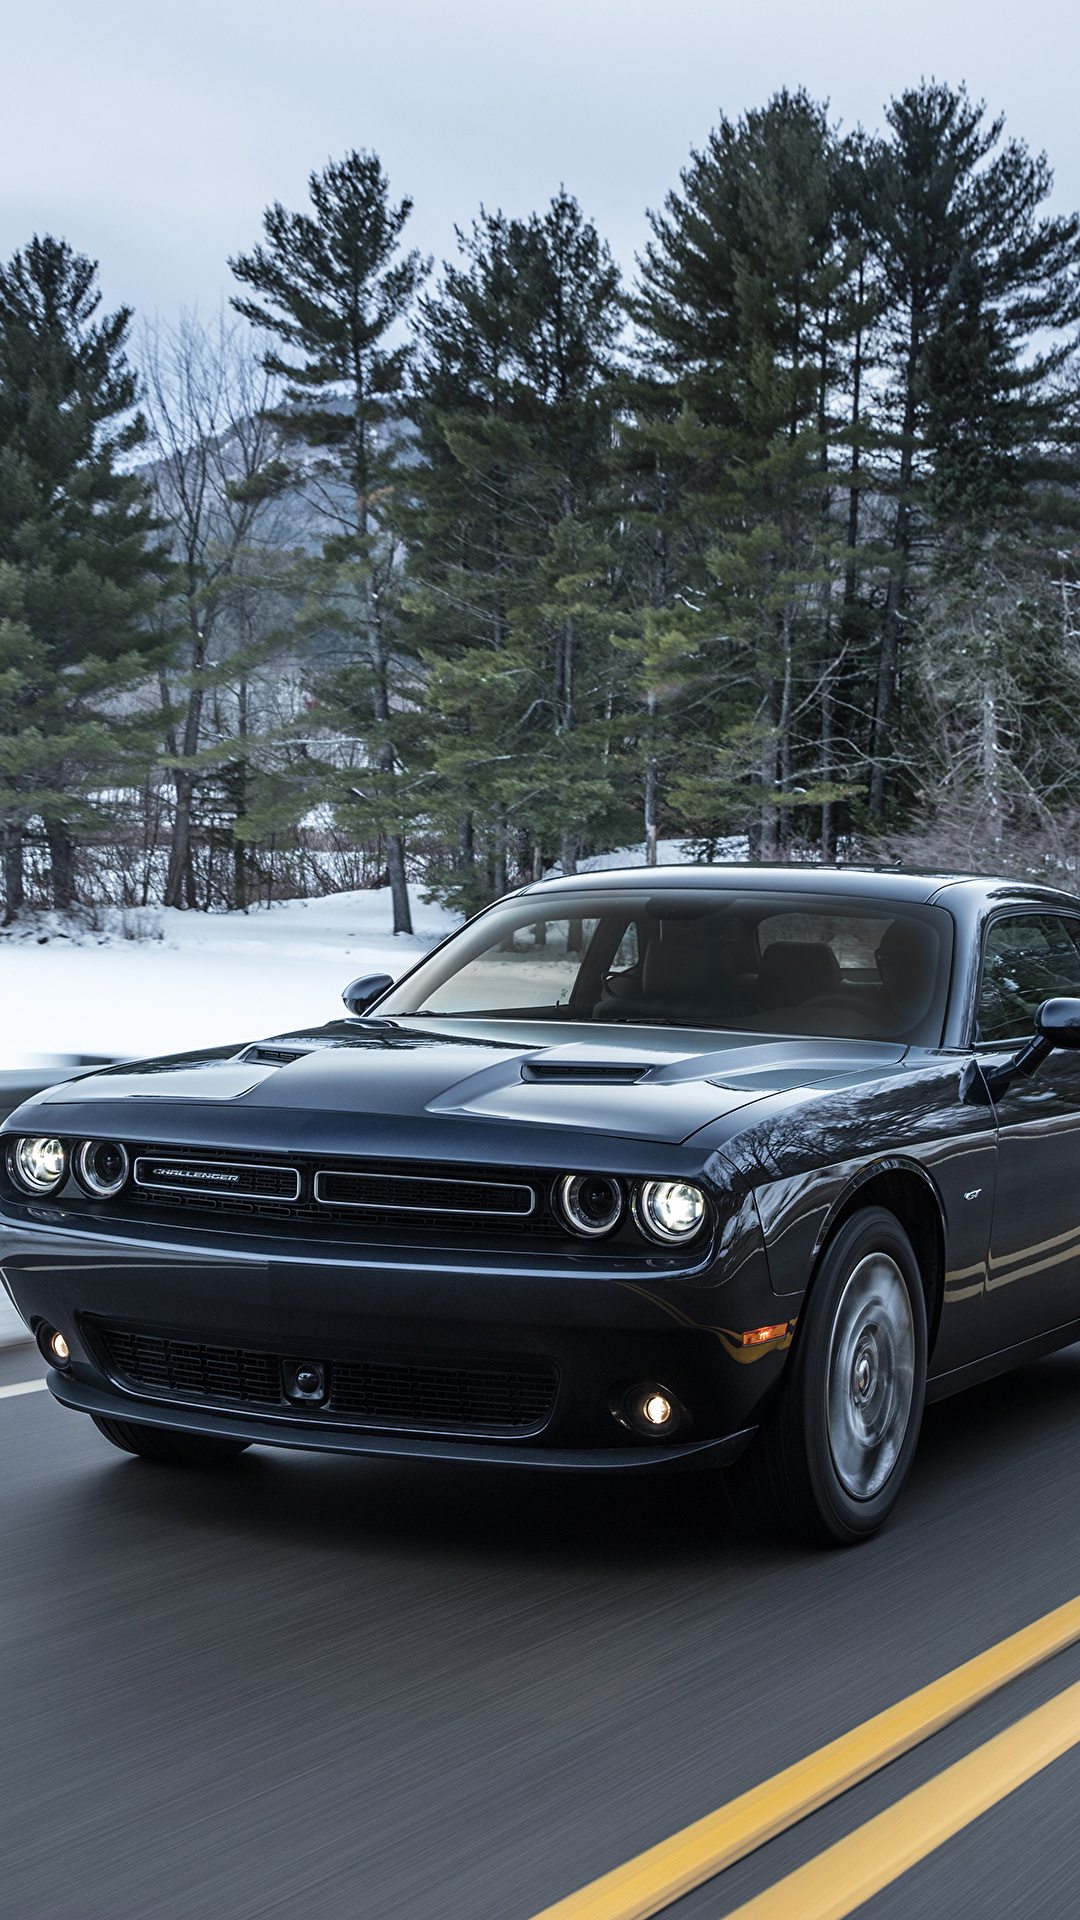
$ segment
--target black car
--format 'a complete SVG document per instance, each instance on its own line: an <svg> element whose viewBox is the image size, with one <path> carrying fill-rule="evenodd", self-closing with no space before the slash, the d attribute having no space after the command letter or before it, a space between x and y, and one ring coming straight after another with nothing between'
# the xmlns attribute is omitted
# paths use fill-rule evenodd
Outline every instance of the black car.
<svg viewBox="0 0 1080 1920"><path fill-rule="evenodd" d="M254 1444L590 1470L718 1468L739 1510L795 1535L850 1541L875 1531L895 1502L912 1461L923 1404L1080 1337L1080 900L1046 888L976 878L851 869L683 867L600 873L530 886L479 915L397 983L375 976L346 989L347 1019L249 1045L106 1068L39 1092L4 1122L0 1247L7 1289L50 1362L50 1390L120 1447L158 1461L212 1463Z"/></svg>

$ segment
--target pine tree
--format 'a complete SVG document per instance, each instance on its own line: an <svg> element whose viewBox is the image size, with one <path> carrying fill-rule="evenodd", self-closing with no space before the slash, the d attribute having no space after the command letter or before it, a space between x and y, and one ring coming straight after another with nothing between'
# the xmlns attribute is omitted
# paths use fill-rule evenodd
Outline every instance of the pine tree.
<svg viewBox="0 0 1080 1920"><path fill-rule="evenodd" d="M75 899L77 837L103 828L109 817L108 792L139 777L153 752L156 715L134 696L161 655L150 617L169 572L142 482L121 466L145 438L144 422L135 410L136 383L126 356L131 313L126 307L99 321L96 265L59 240L36 237L0 271L0 554L9 620L4 645L4 689L0 741L0 805L5 835L8 917L22 904L23 835L39 819L49 848L53 904L65 910Z"/></svg>
<svg viewBox="0 0 1080 1920"><path fill-rule="evenodd" d="M324 725L361 743L364 765L335 776L330 764L319 775L337 794L339 813L385 832L395 932L411 932L403 835L411 804L401 781L402 674L395 648L399 559L388 513L401 468L400 397L409 351L389 341L412 302L427 269L415 250L399 255L400 239L413 203L391 204L388 181L376 155L355 151L309 178L311 213L293 213L276 203L264 215L265 244L231 261L232 271L256 298L233 298L235 310L276 337L296 358L269 352L264 366L286 382L286 404L274 417L284 437L309 449L300 471L327 529L321 562L309 578L309 623L338 654L340 663L320 676L316 692Z"/></svg>
<svg viewBox="0 0 1080 1920"><path fill-rule="evenodd" d="M654 392L644 394L629 442L643 476L651 449L667 495L655 535L665 551L664 600L648 611L642 669L647 684L674 689L667 720L674 738L666 757L672 798L688 823L707 840L743 825L757 854L770 858L788 844L794 808L827 807L847 789L834 779L831 681L841 649L836 604L844 572L845 534L835 517L834 496L850 480L847 423L839 407L861 314L855 291L857 256L841 218L843 153L819 108L804 95L781 93L765 109L719 127L656 217L633 307Z"/></svg>
<svg viewBox="0 0 1080 1920"><path fill-rule="evenodd" d="M429 665L425 699L435 776L427 805L453 832L459 852L439 891L472 906L505 890L512 867L525 879L557 853L572 871L581 842L610 822L615 804L608 725L619 661L609 642L616 611L608 533L616 512L610 468L612 356L621 321L611 254L564 190L544 215L522 222L483 213L419 314L422 352L415 412L424 462L412 471L402 531L410 550L410 628Z"/></svg>
<svg viewBox="0 0 1080 1920"><path fill-rule="evenodd" d="M988 409L984 367L980 422L967 421L967 456L984 465L988 456L983 429L997 439L1021 385L1032 395L1061 362L1062 346L1034 356L1022 381L1014 375L1042 330L1056 334L1077 318L1080 219L1039 215L1052 181L1045 157L1035 157L1017 140L1001 145L1003 123L969 100L964 90L925 82L892 102L886 112L892 136L864 147L861 215L881 288L881 357L887 384L884 421L892 447L891 469L882 475L895 504L888 539L892 560L878 648L869 798L870 816L881 821L891 771L898 757L895 721L903 637L912 631L912 571L928 557L924 486L936 461L944 462L937 496L955 481L958 441L947 429L948 335L958 347L957 305L970 307L973 286L987 315L981 346L994 362L998 400ZM973 397L974 364L968 351L967 406ZM929 413L936 421L927 443Z"/></svg>

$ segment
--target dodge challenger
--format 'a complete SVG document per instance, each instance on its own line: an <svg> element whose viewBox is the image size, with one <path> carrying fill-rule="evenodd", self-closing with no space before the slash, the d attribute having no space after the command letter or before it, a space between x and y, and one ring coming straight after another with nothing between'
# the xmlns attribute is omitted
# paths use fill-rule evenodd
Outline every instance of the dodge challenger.
<svg viewBox="0 0 1080 1920"><path fill-rule="evenodd" d="M849 1543L874 1533L895 1505L911 1463L925 1403L1080 1338L1080 900L1048 888L994 879L873 869L721 866L616 871L535 883L476 916L399 980L369 975L345 988L346 1018L228 1047L95 1069L36 1093L4 1120L0 1149L0 1272L48 1363L50 1391L120 1448L156 1462L211 1466L253 1444L598 1472L712 1469L744 1518L799 1539Z"/></svg>

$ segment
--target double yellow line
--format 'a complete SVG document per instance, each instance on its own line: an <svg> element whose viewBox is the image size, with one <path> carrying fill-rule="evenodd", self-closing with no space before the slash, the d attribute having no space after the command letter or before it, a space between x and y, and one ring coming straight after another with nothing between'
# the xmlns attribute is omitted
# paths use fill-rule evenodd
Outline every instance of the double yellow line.
<svg viewBox="0 0 1080 1920"><path fill-rule="evenodd" d="M533 1920L645 1920L936 1733L994 1693L1080 1639L1080 1600L1076 1598L683 1830L544 1910ZM732 1914L732 1920L839 1920L1080 1740L1080 1682L1048 1702Z"/></svg>

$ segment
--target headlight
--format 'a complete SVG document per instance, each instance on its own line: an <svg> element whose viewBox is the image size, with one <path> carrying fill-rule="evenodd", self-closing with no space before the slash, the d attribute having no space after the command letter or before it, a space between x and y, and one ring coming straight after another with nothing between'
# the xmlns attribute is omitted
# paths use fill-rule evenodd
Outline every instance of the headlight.
<svg viewBox="0 0 1080 1920"><path fill-rule="evenodd" d="M77 1182L92 1199L109 1199L118 1194L126 1182L130 1167L129 1155L122 1144L106 1141L83 1141L75 1150L73 1169Z"/></svg>
<svg viewBox="0 0 1080 1920"><path fill-rule="evenodd" d="M555 1193L556 1204L566 1223L575 1233L588 1237L597 1237L613 1231L623 1212L623 1191L617 1179L594 1174L563 1175L556 1183Z"/></svg>
<svg viewBox="0 0 1080 1920"><path fill-rule="evenodd" d="M8 1153L9 1168L14 1179L24 1190L39 1196L56 1191L66 1180L68 1168L67 1148L57 1138L23 1137L16 1140Z"/></svg>
<svg viewBox="0 0 1080 1920"><path fill-rule="evenodd" d="M636 1210L639 1224L644 1232L656 1241L670 1245L686 1243L695 1237L705 1221L707 1209L705 1195L698 1186L685 1181L658 1180L643 1182L636 1194Z"/></svg>

